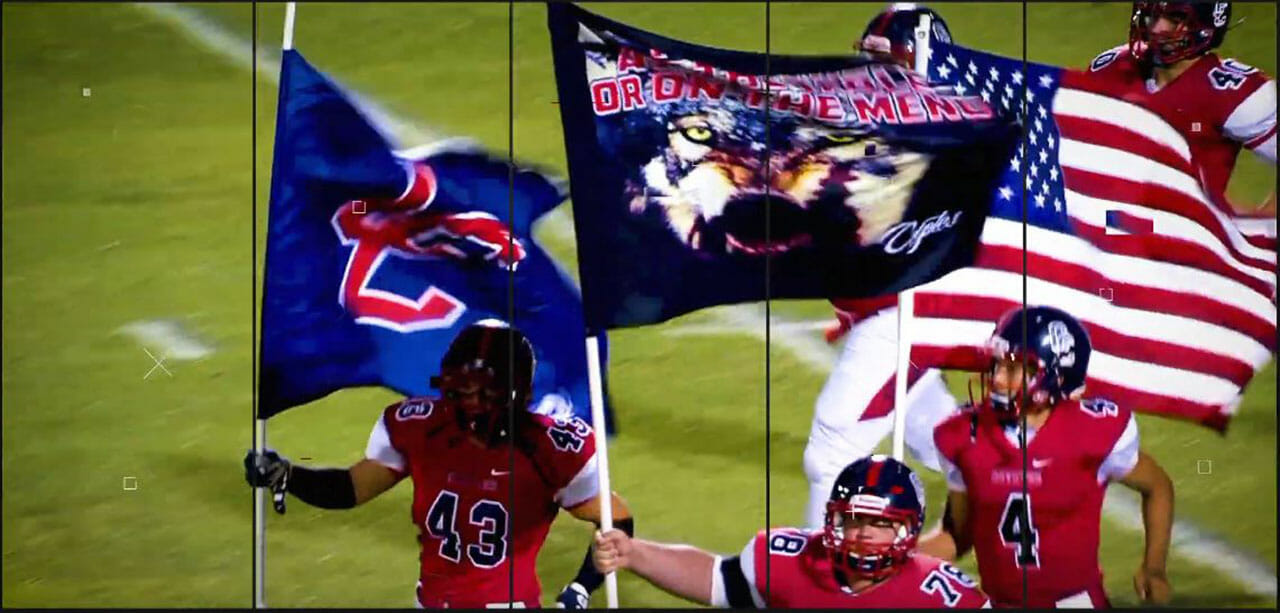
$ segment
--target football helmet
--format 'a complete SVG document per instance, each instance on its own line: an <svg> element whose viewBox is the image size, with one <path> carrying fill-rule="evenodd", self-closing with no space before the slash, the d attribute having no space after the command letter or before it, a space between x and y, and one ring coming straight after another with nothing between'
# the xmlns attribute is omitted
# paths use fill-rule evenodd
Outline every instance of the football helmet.
<svg viewBox="0 0 1280 613"><path fill-rule="evenodd" d="M995 331L984 347L984 356L989 362L982 380L990 406L1001 418L1017 418L1024 408L1023 399L1029 399L1032 404L1055 404L1083 389L1092 344L1086 330L1078 320L1062 310L1045 306L1031 306L1009 310L997 322ZM991 383L996 365L1003 360L1022 362L1024 371L1024 391L1011 394L996 393Z"/></svg>
<svg viewBox="0 0 1280 613"><path fill-rule="evenodd" d="M847 589L856 579L881 579L898 571L916 547L918 538L925 519L925 498L923 485L919 477L904 463L885 455L872 455L858 460L845 467L837 477L827 504L822 542L831 561L836 580ZM880 518L893 522L895 532L892 541L885 543L868 543L846 538L845 524L858 518Z"/></svg>
<svg viewBox="0 0 1280 613"><path fill-rule="evenodd" d="M1231 11L1231 2L1135 2L1132 11L1129 36L1129 48L1132 55L1145 63L1159 67L1168 66L1182 60L1202 55L1221 45L1227 32ZM1158 33L1151 30L1160 18L1167 19L1173 26L1172 31Z"/></svg>
<svg viewBox="0 0 1280 613"><path fill-rule="evenodd" d="M868 23L860 39L855 45L855 49L876 56L887 58L910 69L915 68L915 31L921 15L928 14L932 19L931 33L934 40L951 43L951 35L945 21L934 10L912 3L894 3L876 16Z"/></svg>
<svg viewBox="0 0 1280 613"><path fill-rule="evenodd" d="M441 361L440 374L430 380L453 409L460 427L470 432L487 445L492 446L509 439L513 411L517 415L524 414L532 397L533 375L536 365L532 344L520 331L499 320L486 318L464 328L450 345Z"/></svg>

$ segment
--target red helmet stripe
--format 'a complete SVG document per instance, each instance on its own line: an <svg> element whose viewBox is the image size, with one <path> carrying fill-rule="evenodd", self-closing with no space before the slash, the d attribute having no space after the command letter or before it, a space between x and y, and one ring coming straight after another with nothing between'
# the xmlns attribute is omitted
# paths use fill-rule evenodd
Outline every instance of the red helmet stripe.
<svg viewBox="0 0 1280 613"><path fill-rule="evenodd" d="M866 483L867 487L875 487L877 484L884 465L884 461L874 461L869 470Z"/></svg>

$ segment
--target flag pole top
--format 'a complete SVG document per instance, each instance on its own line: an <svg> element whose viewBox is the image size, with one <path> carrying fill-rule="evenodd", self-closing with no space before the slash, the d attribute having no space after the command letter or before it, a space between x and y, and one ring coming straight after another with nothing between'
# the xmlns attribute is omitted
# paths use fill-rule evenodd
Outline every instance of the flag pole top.
<svg viewBox="0 0 1280 613"><path fill-rule="evenodd" d="M287 2L286 7L283 36L282 39L282 50L289 50L293 49L293 35L296 12L296 2Z"/></svg>

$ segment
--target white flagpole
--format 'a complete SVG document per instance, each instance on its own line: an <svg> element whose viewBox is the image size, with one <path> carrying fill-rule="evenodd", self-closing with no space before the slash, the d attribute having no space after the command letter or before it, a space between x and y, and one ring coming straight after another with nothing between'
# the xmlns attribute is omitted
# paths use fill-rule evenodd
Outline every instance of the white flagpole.
<svg viewBox="0 0 1280 613"><path fill-rule="evenodd" d="M254 583L253 596L254 608L266 608L265 595L265 562L266 552L265 525L267 502L267 491L263 488L254 488L254 569ZM293 36L296 12L296 2L287 2L282 41L282 50L289 50L293 48ZM267 442L266 431L266 420L259 418L255 422L253 447L256 455L266 449Z"/></svg>
<svg viewBox="0 0 1280 613"><path fill-rule="evenodd" d="M598 336L589 336L586 340L586 345L592 420L598 467L599 495L601 514L600 526L602 531L613 529L612 506L612 494L609 475L606 430L602 383ZM618 609L617 581L616 572L609 572L605 578L607 608Z"/></svg>
<svg viewBox="0 0 1280 613"><path fill-rule="evenodd" d="M905 430L907 383L910 365L911 323L913 319L914 289L907 289L898 294L898 334L897 361L895 381L893 437L892 442L892 454L894 458L901 461L905 458Z"/></svg>
<svg viewBox="0 0 1280 613"><path fill-rule="evenodd" d="M895 383L892 452L894 458L900 460L905 459L905 424L907 408L906 400L910 365L910 350L912 342L912 323L914 319L914 288L899 292L898 301L898 345ZM927 75L928 60L930 52L931 15L923 14L915 31L915 71L922 75Z"/></svg>

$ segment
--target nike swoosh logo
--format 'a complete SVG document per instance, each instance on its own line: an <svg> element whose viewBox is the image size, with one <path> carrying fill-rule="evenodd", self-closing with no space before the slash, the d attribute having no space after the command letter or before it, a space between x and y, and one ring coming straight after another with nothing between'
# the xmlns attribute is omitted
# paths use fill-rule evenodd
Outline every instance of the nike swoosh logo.
<svg viewBox="0 0 1280 613"><path fill-rule="evenodd" d="M1033 458L1032 463L1033 468L1040 469L1045 467L1051 464L1052 459L1046 459L1042 460L1034 459Z"/></svg>
<svg viewBox="0 0 1280 613"><path fill-rule="evenodd" d="M492 469L491 470L490 472L492 476L504 476L510 474L510 471L500 471Z"/></svg>

